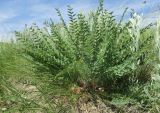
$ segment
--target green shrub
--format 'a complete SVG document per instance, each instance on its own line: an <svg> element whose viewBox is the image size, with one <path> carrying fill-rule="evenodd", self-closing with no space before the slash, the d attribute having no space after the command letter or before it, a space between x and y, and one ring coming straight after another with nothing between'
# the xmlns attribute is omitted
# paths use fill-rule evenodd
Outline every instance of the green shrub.
<svg viewBox="0 0 160 113"><path fill-rule="evenodd" d="M23 32L16 32L17 40L21 47L27 55L31 56L34 60L41 63L45 66L49 68L53 75L56 80L62 80L62 82L67 82L78 83L76 81L93 82L108 89L121 89L133 84L137 81L145 83L146 81L150 80L151 77L152 68L146 65L152 65L151 62L155 60L155 52L153 48L153 41L154 36L150 34L146 36L145 33L149 32L148 27L140 29L140 25L141 18L133 12L131 18L128 22L123 22L124 15L127 10L124 13L120 22L116 20L112 13L103 8L103 0L100 0L99 5L96 11L90 12L88 16L80 13L76 14L74 13L72 8L68 5L68 10L69 22L65 23L63 18L59 9L56 9L59 17L60 17L61 23L57 24L52 21L53 20L45 22L46 27L40 28L35 24L30 27L26 27ZM146 75L145 70L141 74L140 68L141 70L144 66L146 70L151 69ZM146 76L147 80L142 78Z"/></svg>

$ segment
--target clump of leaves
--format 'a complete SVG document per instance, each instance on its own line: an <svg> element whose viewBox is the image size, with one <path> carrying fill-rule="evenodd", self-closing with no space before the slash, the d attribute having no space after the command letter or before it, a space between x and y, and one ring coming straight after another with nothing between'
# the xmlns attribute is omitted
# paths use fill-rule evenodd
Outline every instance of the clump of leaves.
<svg viewBox="0 0 160 113"><path fill-rule="evenodd" d="M56 9L59 17L60 17L61 23L59 24L54 23L53 20L49 21L45 23L46 27L40 28L35 24L30 27L26 27L23 32L16 32L17 40L21 47L27 55L31 56L34 60L41 63L45 66L49 68L52 73L57 81L61 81L61 83L77 83L77 81L94 82L99 85L107 89L118 90L124 89L130 85L134 84L133 80L134 81L145 82L150 80L151 76L150 72L146 75L145 73L137 74L137 72L141 73L141 71L137 71L140 65L144 65L145 68L148 69L147 65L154 60L154 54L153 43L151 40L155 37L151 36L143 36L146 31L147 33L147 28L140 29L140 17L134 13L132 15L130 21L123 23L124 13L119 23L115 19L112 12L110 12L103 7L103 0L100 0L99 5L96 11L92 12L87 16L81 13L75 14L72 8L69 5L68 8L69 24L66 23L63 18L59 9ZM143 79L143 76L149 77L147 79Z"/></svg>

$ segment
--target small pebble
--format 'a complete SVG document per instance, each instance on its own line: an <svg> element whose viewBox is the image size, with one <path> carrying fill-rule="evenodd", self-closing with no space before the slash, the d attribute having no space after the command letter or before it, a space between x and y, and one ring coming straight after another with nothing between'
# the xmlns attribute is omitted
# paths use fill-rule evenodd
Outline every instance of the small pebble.
<svg viewBox="0 0 160 113"><path fill-rule="evenodd" d="M2 108L2 111L6 111L8 109L6 108Z"/></svg>

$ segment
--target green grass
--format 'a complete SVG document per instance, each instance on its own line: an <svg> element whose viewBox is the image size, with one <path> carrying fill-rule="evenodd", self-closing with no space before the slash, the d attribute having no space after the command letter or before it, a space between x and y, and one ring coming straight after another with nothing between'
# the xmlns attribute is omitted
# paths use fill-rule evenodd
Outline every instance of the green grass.
<svg viewBox="0 0 160 113"><path fill-rule="evenodd" d="M2 43L4 44L0 44L1 46L1 57L2 61L1 59L0 85L0 112L8 113L12 112L13 113L35 112L50 113L62 111L70 111L72 107L71 104L74 104L74 99L78 97L74 94L71 94L70 90L68 90L57 85L58 84L53 84L53 80L50 77L51 74L44 69L44 72L39 72L36 67L41 68L45 67L35 62L30 58L28 57L26 58L21 52L16 45L17 44L6 43L8 44ZM53 99L63 95L64 96L69 96L68 104L62 107L62 103L55 103Z"/></svg>

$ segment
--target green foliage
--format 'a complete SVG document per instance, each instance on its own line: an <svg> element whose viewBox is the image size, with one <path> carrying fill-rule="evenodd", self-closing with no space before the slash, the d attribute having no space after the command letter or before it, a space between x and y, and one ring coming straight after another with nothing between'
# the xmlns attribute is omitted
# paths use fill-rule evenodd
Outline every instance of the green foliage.
<svg viewBox="0 0 160 113"><path fill-rule="evenodd" d="M130 97L134 99L135 100L137 100L138 104L137 104L145 113L146 111L153 112L159 112L160 110L160 106L159 108L160 102L160 94L159 96L160 92L160 86L159 81L154 81L150 82L144 85L138 85L135 87L130 88L130 89L132 93L131 92Z"/></svg>
<svg viewBox="0 0 160 113"><path fill-rule="evenodd" d="M15 46L11 44L7 43L0 43L0 74L4 74L6 72L8 68L12 68L10 66L10 64L14 64L15 58L16 53L14 49Z"/></svg>
<svg viewBox="0 0 160 113"><path fill-rule="evenodd" d="M145 82L150 80L151 76L152 68L146 66L148 65L152 65L151 62L155 60L154 55L153 42L151 41L154 37L151 35L144 36L145 33L148 32L147 28L140 30L139 25L140 17L133 12L131 19L127 22L123 24L123 16L119 23L115 19L111 12L109 12L103 8L103 1L99 1L99 6L95 12L91 12L88 17L80 13L75 14L73 10L69 5L68 8L69 24L66 24L63 18L59 9L56 9L61 21L61 24L55 24L52 20L47 22L45 28L40 28L34 24L34 25L30 27L26 27L23 32L16 32L18 42L24 50L24 52L31 56L34 60L39 62L48 67L53 74L56 79L64 81L76 82L77 80L90 81L94 81L98 84L106 88L114 89L118 89L125 88L129 84L133 84L136 80ZM140 66L138 65L143 65L146 69L151 69L147 75L145 73L137 74ZM141 80L144 76L149 77L147 79ZM128 10L126 9L124 13Z"/></svg>
<svg viewBox="0 0 160 113"><path fill-rule="evenodd" d="M0 107L6 107L6 102L10 102L8 109L7 107L8 112L13 112L19 110L19 112L41 111L48 112L65 112L66 110L71 113L72 106L68 104L78 98L78 95L73 95L70 91L71 87L83 83L84 87L93 88L95 92L100 88L106 90L103 92L96 92L101 96L104 101L109 100L111 105L115 106L120 110L116 112L127 112L124 107L132 106L136 106L136 109L140 108L144 112L148 111L153 112L159 112L160 98L160 84L156 81L157 79L151 81L153 75L159 71L157 66L158 62L157 52L159 48L155 48L154 36L155 34L151 24L144 28L140 27L141 18L134 12L131 13L131 18L126 22L122 21L128 9L127 7L118 23L112 12L110 12L103 7L103 0L100 0L99 5L96 11L90 12L87 16L81 13L76 14L70 6L68 6L68 12L69 22L65 22L59 9L56 9L57 13L60 18L61 23L54 23L52 20L45 22L45 27L41 28L34 24L30 27L26 26L22 32L16 32L17 37L17 41L15 44L11 43L0 43ZM35 95L38 97L38 101L27 98L27 93L15 88L10 80L14 78L18 80L17 83L25 82L23 85L34 87L38 90L36 93L31 92L31 96ZM64 106L62 104L66 102L59 103L52 102L58 98L63 98L69 97L68 103ZM32 82L28 84L28 78ZM92 89L86 90L92 93ZM11 75L9 79L7 75Z"/></svg>
<svg viewBox="0 0 160 113"><path fill-rule="evenodd" d="M1 43L0 46L1 46L0 51L1 52L0 57L0 67L1 65L0 72L0 112L8 113L13 112L21 112L25 113L32 112L41 112L46 113L44 112L50 113L64 111L68 111L69 113L71 109L71 105L69 103L73 102L70 99L68 103L66 106L62 106L62 103L56 103L53 101L49 101L53 98L59 97L58 96L63 94L63 96L68 95L75 96L71 94L70 93L70 92L65 89L61 89L62 87L55 85L53 85L53 82L49 76L50 72L46 72L44 71L48 69L43 69L43 72L39 72L36 68L44 68L44 66L42 66L35 62L29 57L24 56L21 52L17 45L9 42L7 43ZM52 81L51 83L49 82ZM41 104L44 103L46 104Z"/></svg>

